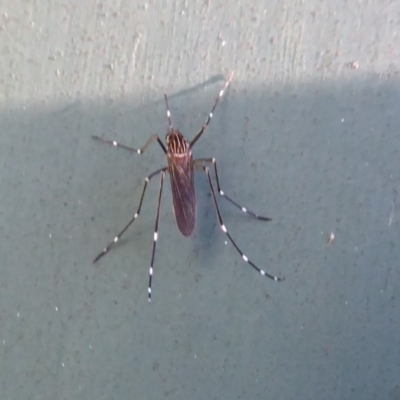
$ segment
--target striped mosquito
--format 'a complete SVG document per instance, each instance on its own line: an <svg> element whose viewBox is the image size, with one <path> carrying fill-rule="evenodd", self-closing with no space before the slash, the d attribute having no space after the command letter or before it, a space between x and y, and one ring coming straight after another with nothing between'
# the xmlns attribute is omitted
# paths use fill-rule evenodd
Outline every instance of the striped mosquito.
<svg viewBox="0 0 400 400"><path fill-rule="evenodd" d="M145 178L144 186L137 211L120 233L97 255L93 262L95 263L108 252L118 241L140 214L147 186L154 177L161 175L151 261L149 271L148 294L148 300L151 301L152 295L152 288L153 270L158 234L161 200L165 174L169 173L172 190L173 204L173 209L177 225L181 233L185 236L190 236L194 230L196 221L196 202L194 182L194 171L199 170L205 172L209 183L219 225L221 229L240 255L242 259L262 275L279 282L283 279L273 275L256 266L240 249L229 233L223 221L217 201L213 184L210 173L210 166L213 165L218 194L238 209L256 219L264 221L271 221L271 218L261 216L246 208L241 206L226 194L221 188L218 174L216 158L193 159L192 148L206 130L212 118L217 105L227 89L233 77L232 72L217 97L205 123L190 142L185 139L181 132L173 127L166 92L164 94L168 124L168 131L166 135L166 147L157 134L152 135L142 148L135 149L121 144L115 141L93 136L92 138L107 144L127 150L133 153L142 154L153 142L157 141L167 158L168 165L157 170Z"/></svg>

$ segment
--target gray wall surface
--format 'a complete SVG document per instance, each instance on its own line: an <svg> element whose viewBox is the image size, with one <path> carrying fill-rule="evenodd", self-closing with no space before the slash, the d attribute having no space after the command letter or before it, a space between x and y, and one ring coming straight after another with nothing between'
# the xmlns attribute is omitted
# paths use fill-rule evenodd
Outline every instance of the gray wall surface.
<svg viewBox="0 0 400 400"><path fill-rule="evenodd" d="M142 399L338 399L400 400L400 292L399 247L400 53L400 3L395 1L233 1L209 0L185 1L39 1L3 0L0 6L0 396L1 400ZM197 227L191 238L183 238L175 224L168 176L164 187L151 305L147 301L147 287L160 178L151 182L139 217L111 252L94 265L91 261L137 211L145 177L167 162L157 143L141 156L91 140L93 134L139 148L156 132L163 140L168 128L163 93L167 91L174 125L191 140L205 120L222 85L232 70L235 74L231 86L219 104L208 130L193 149L195 157L216 157L222 189L243 206L274 219L267 223L252 219L218 197L225 225L244 253L261 268L286 279L279 283L260 276L243 260L220 229L205 173L196 172Z"/></svg>

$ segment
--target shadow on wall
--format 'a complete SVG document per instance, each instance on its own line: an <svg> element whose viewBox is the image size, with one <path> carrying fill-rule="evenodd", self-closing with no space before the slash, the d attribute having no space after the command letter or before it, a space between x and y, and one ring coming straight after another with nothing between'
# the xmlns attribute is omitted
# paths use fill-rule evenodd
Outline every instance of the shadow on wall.
<svg viewBox="0 0 400 400"><path fill-rule="evenodd" d="M398 212L400 129L400 82L389 75L384 78L279 87L250 87L235 81L218 107L208 130L194 148L195 157L217 157L222 189L246 207L274 218L268 225L250 220L219 199L222 213L231 234L254 262L271 273L286 276L285 286L280 286L283 315L280 320L281 328L289 332L292 324L313 323L316 329L323 329L321 323L303 312L321 307L331 320L340 315L334 300L358 304L348 316L349 324L356 315L363 322L355 326L349 338L364 337L363 347L341 348L341 363L354 371L353 348L365 352L362 359L377 358L373 391L387 393L386 382L394 375L386 370L385 381L378 369L381 364L394 362L388 352L375 353L374 339L365 330L371 307L389 320L392 310L399 308L398 286L399 222ZM0 116L1 198L2 303L5 310L12 302L31 314L55 298L62 299L71 316L87 302L88 290L107 293L106 285L121 281L124 273L136 274L134 281L129 281L129 296L144 303L156 210L157 182L149 189L141 218L129 231L121 246L113 251L100 271L108 270L103 288L92 282L89 290L86 281L101 272L90 264L94 256L124 225L135 213L140 197L144 177L167 163L157 144L141 157L100 145L91 140L91 134L115 139L129 146L141 147L153 132L164 138L167 126L162 90L156 101L143 105L138 99L89 101L76 100L48 105L31 104L23 108L3 109ZM168 303L168 293L172 288L188 298L193 292L192 269L218 278L218 288L241 284L239 277L249 276L234 248L222 245L226 238L219 232L206 178L199 176L196 181L199 199L197 228L192 240L181 238L172 218L170 194L165 193L161 214L160 240L156 260L156 289L162 302ZM224 80L215 78L193 89L170 95L170 106L174 125L190 140L203 123ZM388 325L381 331L381 323L374 319L368 327L380 332L382 347L396 340L394 325ZM392 292L389 302L373 299L380 290ZM357 398L372 398L367 385L359 390ZM330 233L335 233L335 242L327 244ZM224 265L216 265L215 260L224 260ZM218 295L211 292L207 301ZM313 380L326 379L316 374ZM363 374L362 362L357 370Z"/></svg>

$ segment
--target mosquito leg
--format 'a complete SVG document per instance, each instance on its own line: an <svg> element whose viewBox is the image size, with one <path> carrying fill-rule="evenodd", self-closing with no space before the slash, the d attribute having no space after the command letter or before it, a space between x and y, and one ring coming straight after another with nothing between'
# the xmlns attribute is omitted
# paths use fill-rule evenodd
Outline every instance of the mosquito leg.
<svg viewBox="0 0 400 400"><path fill-rule="evenodd" d="M230 197L222 190L220 186L216 160L215 158L206 158L202 159L198 159L194 160L195 168L202 168L204 163L213 163L216 180L218 193L232 204L241 211L252 216L258 220L269 221L273 220L269 217L261 216L252 211L247 208L240 205Z"/></svg>
<svg viewBox="0 0 400 400"><path fill-rule="evenodd" d="M197 141L201 136L207 128L213 116L213 114L220 99L221 99L230 83L233 77L233 72L232 72L229 77L224 86L220 91L218 97L217 97L210 113L209 114L205 123L200 130L192 140L190 143L190 148L192 148Z"/></svg>
<svg viewBox="0 0 400 400"><path fill-rule="evenodd" d="M142 193L138 209L134 216L133 217L118 235L114 237L113 241L108 244L102 251L102 252L97 255L93 262L94 263L95 263L102 257L109 252L110 249L118 242L120 238L126 231L135 220L136 220L140 213L144 197L146 190L148 184L152 178L160 173L165 173L165 171L169 168L165 167L163 168L158 170L152 173L152 174L145 178L145 182Z"/></svg>
<svg viewBox="0 0 400 400"><path fill-rule="evenodd" d="M164 178L165 174L165 170L162 171L158 202L156 221L155 223L154 238L152 253L151 263L149 271L148 297L148 301L151 302L152 292L152 286L153 268L155 256L156 246L158 238L158 237L159 216L160 212L161 201L163 186Z"/></svg>
<svg viewBox="0 0 400 400"><path fill-rule="evenodd" d="M157 140L163 151L166 155L167 152L165 147L158 135L154 134L148 140L143 147L138 149L126 146L121 144L116 141L111 140L103 138L96 136L92 136L93 139L113 146L115 147L122 148L131 152L139 154L143 154L146 149L150 146L150 144Z"/></svg>
<svg viewBox="0 0 400 400"><path fill-rule="evenodd" d="M164 96L165 100L166 108L167 117L169 126L169 131L170 133L173 129L173 127L171 117L171 113L169 108L168 101L167 93L164 92Z"/></svg>
<svg viewBox="0 0 400 400"><path fill-rule="evenodd" d="M220 212L218 204L216 198L215 193L210 174L208 166L198 166L197 168L203 169L207 175L209 182L215 207L218 220L221 230L225 233L244 261L249 264L257 271L262 275L267 277L275 281L282 281L283 279L279 277L270 274L256 266L253 262L251 262L248 258L240 249L228 232L226 227L223 222Z"/></svg>

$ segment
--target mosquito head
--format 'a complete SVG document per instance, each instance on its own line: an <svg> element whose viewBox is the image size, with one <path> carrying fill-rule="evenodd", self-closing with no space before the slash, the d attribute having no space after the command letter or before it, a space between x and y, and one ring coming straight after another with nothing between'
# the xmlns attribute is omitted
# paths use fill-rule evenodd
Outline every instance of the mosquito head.
<svg viewBox="0 0 400 400"><path fill-rule="evenodd" d="M184 154L188 152L189 148L189 144L185 139L183 135L177 130L173 129L167 133L166 138L167 145L168 149L168 152L172 154Z"/></svg>

